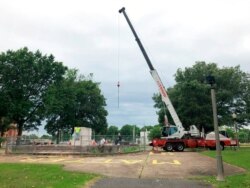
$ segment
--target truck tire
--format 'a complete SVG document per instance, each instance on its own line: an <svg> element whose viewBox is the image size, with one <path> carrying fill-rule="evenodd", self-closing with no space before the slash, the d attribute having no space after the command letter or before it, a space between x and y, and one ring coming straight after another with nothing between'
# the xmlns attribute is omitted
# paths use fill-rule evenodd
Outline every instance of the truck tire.
<svg viewBox="0 0 250 188"><path fill-rule="evenodd" d="M164 150L169 152L173 150L173 145L171 143L167 143L164 147Z"/></svg>
<svg viewBox="0 0 250 188"><path fill-rule="evenodd" d="M210 150L216 150L216 147L209 147Z"/></svg>
<svg viewBox="0 0 250 188"><path fill-rule="evenodd" d="M225 150L224 149L224 143L221 142L220 145L221 151ZM210 150L216 150L216 147L209 147Z"/></svg>
<svg viewBox="0 0 250 188"><path fill-rule="evenodd" d="M177 143L176 147L175 147L177 151L183 151L185 147L183 143Z"/></svg>

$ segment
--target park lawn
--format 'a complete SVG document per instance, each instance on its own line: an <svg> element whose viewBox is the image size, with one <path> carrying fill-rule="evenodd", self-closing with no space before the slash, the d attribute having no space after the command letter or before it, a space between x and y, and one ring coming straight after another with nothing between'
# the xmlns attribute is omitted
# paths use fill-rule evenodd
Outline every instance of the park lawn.
<svg viewBox="0 0 250 188"><path fill-rule="evenodd" d="M242 174L234 175L225 177L225 181L223 182L218 182L215 177L210 177L206 178L206 181L212 184L216 187L230 187L234 188L235 187L250 188L250 148L239 148L239 150L232 150L228 148L223 151L222 152L222 157L224 162L237 166L241 167L245 169L246 169L246 173ZM204 151L206 152L202 152L202 154L215 158L216 156L216 151Z"/></svg>
<svg viewBox="0 0 250 188"><path fill-rule="evenodd" d="M3 188L61 188L65 187L70 188L82 188L89 181L98 176L97 175L77 172L64 171L62 165L48 164L35 164L5 163L0 163L0 187Z"/></svg>

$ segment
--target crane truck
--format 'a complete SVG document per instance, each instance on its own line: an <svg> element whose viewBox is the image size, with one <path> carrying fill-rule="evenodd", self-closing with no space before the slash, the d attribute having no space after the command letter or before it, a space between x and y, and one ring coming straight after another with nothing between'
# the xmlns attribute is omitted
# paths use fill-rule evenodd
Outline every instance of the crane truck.
<svg viewBox="0 0 250 188"><path fill-rule="evenodd" d="M178 151L182 151L186 148L204 147L215 148L216 146L215 137L211 139L211 135L209 139L202 137L200 132L194 124L189 127L189 131L185 130L174 108L166 90L156 70L152 64L139 38L134 28L127 15L124 7L118 11L123 14L131 30L140 49L145 59L150 70L150 73L155 81L158 87L162 100L166 106L172 118L175 125L167 125L163 127L162 131L162 135L161 139L153 139L151 145L154 147L162 147L164 150L169 151L175 150ZM223 150L225 145L226 146L234 144L235 142L231 143L230 139L225 138L220 140L221 147Z"/></svg>

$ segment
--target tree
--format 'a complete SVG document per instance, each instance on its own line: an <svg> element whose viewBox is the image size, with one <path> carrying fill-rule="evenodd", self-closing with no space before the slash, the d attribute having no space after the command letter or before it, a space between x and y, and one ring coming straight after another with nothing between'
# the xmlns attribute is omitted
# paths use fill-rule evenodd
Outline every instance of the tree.
<svg viewBox="0 0 250 188"><path fill-rule="evenodd" d="M112 126L112 125L108 127L107 131L107 135L114 136L112 135L116 135L117 136L119 132L119 131L118 127L114 126Z"/></svg>
<svg viewBox="0 0 250 188"><path fill-rule="evenodd" d="M150 140L152 140L156 138L161 138L161 126L159 125L157 125L153 127L150 131L149 135L148 136Z"/></svg>
<svg viewBox="0 0 250 188"><path fill-rule="evenodd" d="M235 137L235 130L231 129L233 128L228 128L227 127L226 132L229 138L237 139Z"/></svg>
<svg viewBox="0 0 250 188"><path fill-rule="evenodd" d="M0 115L0 137L3 137L5 132L6 132L9 126L10 122L10 120L5 116L7 115L1 117Z"/></svg>
<svg viewBox="0 0 250 188"><path fill-rule="evenodd" d="M120 130L121 135L124 136L133 136L133 131L135 128L135 135L137 135L137 137L140 133L140 128L139 128L135 125L130 125L126 124L128 125L124 125Z"/></svg>
<svg viewBox="0 0 250 188"><path fill-rule="evenodd" d="M248 129L240 129L238 133L239 141L241 143L248 143L250 139L250 130Z"/></svg>
<svg viewBox="0 0 250 188"><path fill-rule="evenodd" d="M96 134L101 134L106 132L107 128L107 119L106 121L107 112L104 107L106 106L105 98L101 93L101 91L99 87L99 83L93 82L91 77L77 76L77 70L74 69L67 71L65 78L60 84L55 84L50 87L45 97L45 105L47 117L47 123L45 127L48 133L59 136L59 131L68 132L73 133L74 127L89 127L93 129Z"/></svg>
<svg viewBox="0 0 250 188"><path fill-rule="evenodd" d="M28 130L37 129L37 126L41 125L41 121L43 118L43 103L42 99L48 88L51 84L56 83L61 80L64 73L65 73L66 67L63 66L61 62L57 62L53 56L54 55L42 55L41 51L31 52L26 47L20 49L16 51L8 50L5 54L4 52L0 54L0 94L1 98L0 107L0 117L6 116L13 122L17 124L18 132L18 136L22 135L22 130Z"/></svg>
<svg viewBox="0 0 250 188"><path fill-rule="evenodd" d="M0 148L2 148L2 143L6 141L6 138L4 137L0 137Z"/></svg>
<svg viewBox="0 0 250 188"><path fill-rule="evenodd" d="M194 124L198 126L198 128L205 127L206 132L213 129L211 99L210 86L205 83L205 77L210 74L214 76L216 80L216 93L218 113L219 123L222 124L232 124L231 114L236 111L238 118L238 122L245 124L249 123L250 118L249 115L249 86L249 80L246 78L250 75L241 71L239 66L233 67L226 67L220 68L214 63L207 64L204 62L198 62L192 67L183 69L178 69L175 75L176 84L171 88L168 89L169 96L186 130L190 125ZM158 111L159 117L159 122L163 125L164 108L159 95L156 94L152 97L155 102L155 107L161 109ZM169 122L173 123L172 118Z"/></svg>

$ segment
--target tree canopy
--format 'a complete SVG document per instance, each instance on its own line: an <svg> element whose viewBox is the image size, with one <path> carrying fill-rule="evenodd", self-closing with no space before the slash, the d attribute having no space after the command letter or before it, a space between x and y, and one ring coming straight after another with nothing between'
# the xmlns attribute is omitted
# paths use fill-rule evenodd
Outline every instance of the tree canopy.
<svg viewBox="0 0 250 188"><path fill-rule="evenodd" d="M189 128L189 125L195 124L198 128L205 127L206 132L213 129L212 116L212 110L211 101L210 86L204 82L207 75L214 75L216 82L216 93L219 124L232 124L232 114L234 111L237 115L237 121L241 124L248 124L250 121L250 114L249 107L250 103L249 96L250 98L249 85L250 83L249 78L249 74L241 71L239 66L233 67L226 67L220 68L214 63L196 62L194 66L183 69L178 69L175 75L176 84L172 88L168 88L168 94L185 128ZM156 94L152 97L155 102L155 107L159 109L158 113L159 115L159 122L163 125L165 107L163 104L159 95Z"/></svg>
<svg viewBox="0 0 250 188"><path fill-rule="evenodd" d="M113 125L112 125L108 127L107 132L106 134L109 135L118 135L119 131L118 127L117 127Z"/></svg>
<svg viewBox="0 0 250 188"><path fill-rule="evenodd" d="M0 117L4 117L17 124L18 131L18 135L21 135L23 130L37 129L41 122L44 117L42 111L43 113L43 97L47 90L50 85L58 82L62 79L66 69L66 67L60 62L55 61L54 55L42 55L41 51L31 52L26 47L20 49L16 51L9 50L0 54Z"/></svg>
<svg viewBox="0 0 250 188"><path fill-rule="evenodd" d="M97 135L106 132L107 128L107 122L106 117L108 113L105 109L106 104L104 96L102 95L99 87L99 83L93 82L91 77L78 76L77 70L73 70L68 70L64 80L58 84L55 84L50 87L45 97L45 106L47 114L47 123L45 127L48 133L54 135L59 133L59 130L63 130L65 132L69 132L73 133L74 127L89 127L93 129Z"/></svg>
<svg viewBox="0 0 250 188"><path fill-rule="evenodd" d="M47 123L45 128L50 134L54 135L60 131L70 134L75 126L88 127L92 128L97 134L107 132L107 119L106 121L107 112L105 108L106 102L99 87L100 83L94 82L91 75L86 77L77 74L77 69L70 70L61 63L56 61L53 55L43 55L40 51L32 52L25 47L15 51L9 50L0 54L0 130L2 135L6 131L7 125L11 122L17 124L18 132L18 136L22 135L22 130L32 130L37 129L44 119Z"/></svg>
<svg viewBox="0 0 250 188"><path fill-rule="evenodd" d="M162 134L161 126L159 125L157 125L153 127L150 131L150 132L148 136L150 140L152 140L156 138L161 138Z"/></svg>
<svg viewBox="0 0 250 188"><path fill-rule="evenodd" d="M121 126L120 132L122 136L133 136L133 131L135 128L135 135L139 135L140 133L140 128L135 125L127 125L129 124L125 125L122 127Z"/></svg>

